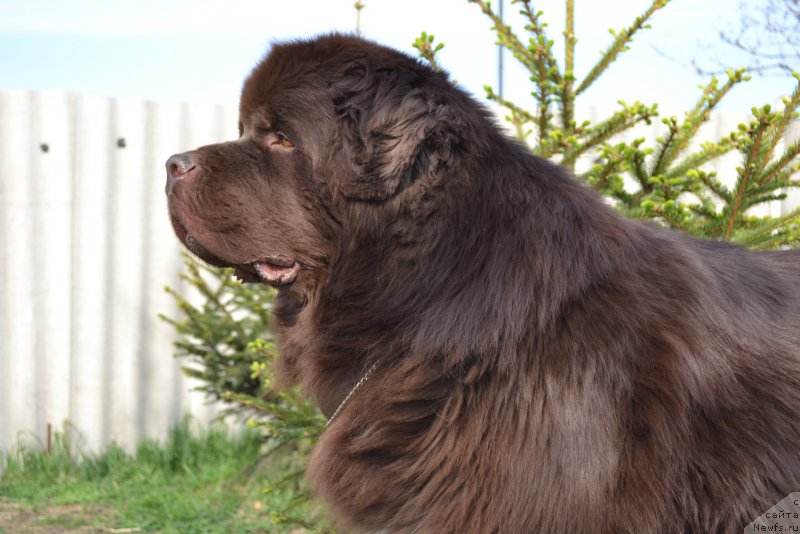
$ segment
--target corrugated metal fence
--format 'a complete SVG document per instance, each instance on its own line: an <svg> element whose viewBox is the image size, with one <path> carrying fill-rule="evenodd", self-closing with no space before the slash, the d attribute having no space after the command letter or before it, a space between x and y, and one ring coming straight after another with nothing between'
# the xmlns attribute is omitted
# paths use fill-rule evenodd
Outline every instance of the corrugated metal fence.
<svg viewBox="0 0 800 534"><path fill-rule="evenodd" d="M44 438L48 422L57 427L67 420L84 436L87 448L94 450L113 439L129 449L142 438L160 436L187 411L206 421L215 411L201 396L193 392L172 354L172 328L157 318L159 311L175 317L175 304L163 290L165 284L180 288L181 248L171 230L166 212L164 162L170 154L237 135L235 109L96 98L78 94L0 92L0 451L15 443L20 436Z"/></svg>
<svg viewBox="0 0 800 534"><path fill-rule="evenodd" d="M57 427L67 420L84 436L86 449L97 450L113 439L130 450L141 438L163 436L168 427L188 411L206 422L215 412L180 373L180 363L172 357L173 330L157 318L158 313L176 316L174 301L161 290L165 284L180 288L180 247L168 222L163 191L165 178L163 163L170 154L236 136L236 111L230 108L104 99L69 93L0 92L0 451L12 446L22 435L43 441L48 423ZM705 129L710 139L732 130L746 115L719 116ZM796 197L768 208L773 215L797 205ZM731 170L738 162L730 158L721 164ZM792 136L800 136L797 124Z"/></svg>

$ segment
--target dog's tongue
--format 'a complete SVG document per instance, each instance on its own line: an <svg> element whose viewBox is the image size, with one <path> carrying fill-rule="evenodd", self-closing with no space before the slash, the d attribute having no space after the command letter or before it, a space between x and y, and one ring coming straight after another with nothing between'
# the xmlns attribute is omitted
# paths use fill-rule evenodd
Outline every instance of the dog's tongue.
<svg viewBox="0 0 800 534"><path fill-rule="evenodd" d="M251 263L253 268L261 279L266 282L275 285L285 285L293 282L296 278L299 271L299 264L295 261L281 258L266 260L258 260Z"/></svg>

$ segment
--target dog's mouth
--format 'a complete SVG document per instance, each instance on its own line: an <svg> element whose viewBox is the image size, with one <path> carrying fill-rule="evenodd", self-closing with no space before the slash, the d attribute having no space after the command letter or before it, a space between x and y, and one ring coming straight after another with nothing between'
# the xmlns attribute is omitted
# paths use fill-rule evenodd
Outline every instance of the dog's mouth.
<svg viewBox="0 0 800 534"><path fill-rule="evenodd" d="M284 286L290 284L295 281L300 270L300 264L294 259L284 256L269 256L265 258L252 261L247 263L230 265L234 268L234 275L243 282L263 282L275 286Z"/></svg>
<svg viewBox="0 0 800 534"><path fill-rule="evenodd" d="M233 262L223 259L211 252L189 233L185 226L173 216L172 221L176 234L189 251L206 263L216 267L233 268L235 276L242 282L257 283L265 283L277 287L289 285L295 281L301 269L300 263L292 257L280 254L270 255L244 262Z"/></svg>

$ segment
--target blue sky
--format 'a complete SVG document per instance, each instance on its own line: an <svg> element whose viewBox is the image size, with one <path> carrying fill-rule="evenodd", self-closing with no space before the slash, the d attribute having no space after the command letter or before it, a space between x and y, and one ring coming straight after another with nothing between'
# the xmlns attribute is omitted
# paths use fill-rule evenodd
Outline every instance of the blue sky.
<svg viewBox="0 0 800 534"><path fill-rule="evenodd" d="M291 2L271 0L175 0L120 2L101 0L0 0L0 90L74 90L102 96L213 103L236 105L243 78L274 40L306 37L331 30L352 31L355 26L354 0L308 0ZM613 108L617 100L659 102L663 111L676 114L690 107L699 94L697 87L708 78L696 75L690 64L692 57L702 58L716 47L718 31L739 23L737 0L675 0L652 19L653 28L642 32L625 55L585 95L584 103ZM447 44L439 57L454 79L481 98L484 84L497 84L497 51L488 19L464 0L367 0L361 17L364 36L412 53L410 44L423 29ZM648 7L649 0L576 0L577 70L579 78L612 40L608 28L620 29ZM722 110L747 111L754 105L775 102L794 87L787 77L754 80L737 89L724 102ZM506 95L523 105L532 106L526 74L506 55ZM560 46L564 0L543 0L533 4L544 11L552 37ZM506 3L506 20L518 26L522 23L516 8ZM729 55L732 65L741 59Z"/></svg>

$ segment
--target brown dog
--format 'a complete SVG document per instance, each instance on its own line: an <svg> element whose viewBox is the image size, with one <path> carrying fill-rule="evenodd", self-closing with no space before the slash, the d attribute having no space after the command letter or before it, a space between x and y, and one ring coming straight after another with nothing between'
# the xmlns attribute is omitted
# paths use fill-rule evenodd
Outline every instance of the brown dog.
<svg viewBox="0 0 800 534"><path fill-rule="evenodd" d="M300 384L334 420L317 445L308 471L317 491L349 527L361 531L444 533L735 532L800 486L800 253L792 251L752 253L727 243L702 241L621 217L591 191L504 136L481 106L437 72L408 56L355 37L333 35L275 46L245 82L241 100L239 139L171 157L167 163L169 205L174 230L189 249L210 264L234 266L241 279L278 286L276 309L283 376Z"/></svg>

